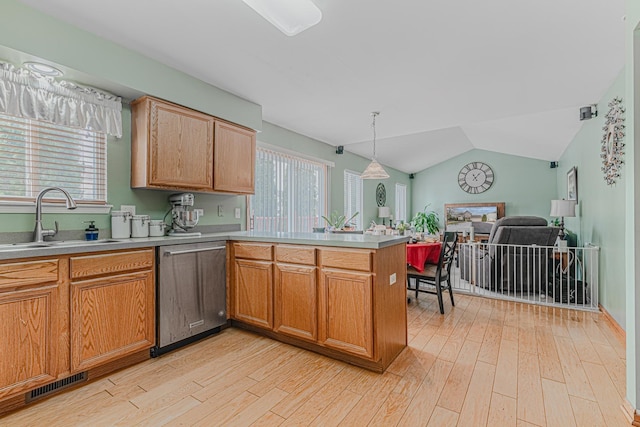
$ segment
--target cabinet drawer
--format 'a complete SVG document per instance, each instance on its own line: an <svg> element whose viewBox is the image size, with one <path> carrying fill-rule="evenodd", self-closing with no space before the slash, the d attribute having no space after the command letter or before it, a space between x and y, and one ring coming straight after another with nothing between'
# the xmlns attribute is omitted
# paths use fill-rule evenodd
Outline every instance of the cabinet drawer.
<svg viewBox="0 0 640 427"><path fill-rule="evenodd" d="M43 260L1 264L0 267L0 291L5 290L13 289L19 286L25 286L50 282L57 282L58 278L58 259Z"/></svg>
<svg viewBox="0 0 640 427"><path fill-rule="evenodd" d="M269 261L273 259L272 252L272 245L268 244L252 243L234 243L234 253L236 258L241 258L261 260L269 260Z"/></svg>
<svg viewBox="0 0 640 427"><path fill-rule="evenodd" d="M315 254L316 250L307 246L277 245L275 249L276 253L276 261L286 263L309 265L315 265Z"/></svg>
<svg viewBox="0 0 640 427"><path fill-rule="evenodd" d="M372 252L365 250L357 250L339 249L335 250L331 249L322 249L320 252L320 262L323 267L330 267L350 270L367 271L367 272L372 271Z"/></svg>
<svg viewBox="0 0 640 427"><path fill-rule="evenodd" d="M146 250L126 251L114 253L89 255L75 257L71 257L71 278L76 279L107 274L111 274L134 270L147 269L151 269L154 264L154 253L153 249L144 249Z"/></svg>

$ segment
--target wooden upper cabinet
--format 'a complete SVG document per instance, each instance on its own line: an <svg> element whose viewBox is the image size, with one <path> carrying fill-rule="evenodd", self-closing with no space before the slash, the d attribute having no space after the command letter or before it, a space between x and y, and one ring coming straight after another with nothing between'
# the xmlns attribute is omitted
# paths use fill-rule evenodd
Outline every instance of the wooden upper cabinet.
<svg viewBox="0 0 640 427"><path fill-rule="evenodd" d="M214 190L219 191L254 194L254 180L256 143L255 132L237 126L223 121L215 121L214 170Z"/></svg>
<svg viewBox="0 0 640 427"><path fill-rule="evenodd" d="M135 188L159 188L208 192L214 191L246 194L254 192L255 132L220 120L212 116L161 100L146 96L132 102L132 163L131 186Z"/></svg>

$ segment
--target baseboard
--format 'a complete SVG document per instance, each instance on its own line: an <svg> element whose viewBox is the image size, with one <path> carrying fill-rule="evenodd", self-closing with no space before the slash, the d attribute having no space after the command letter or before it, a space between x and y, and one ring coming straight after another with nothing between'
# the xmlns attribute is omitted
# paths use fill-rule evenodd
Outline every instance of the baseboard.
<svg viewBox="0 0 640 427"><path fill-rule="evenodd" d="M608 322L614 331L615 335L620 339L622 343L626 345L626 332L611 315L600 303L598 306L603 315L604 319Z"/></svg>
<svg viewBox="0 0 640 427"><path fill-rule="evenodd" d="M624 415L630 423L628 424L638 427L640 427L640 414L637 413L631 404L627 399L624 399L620 407Z"/></svg>

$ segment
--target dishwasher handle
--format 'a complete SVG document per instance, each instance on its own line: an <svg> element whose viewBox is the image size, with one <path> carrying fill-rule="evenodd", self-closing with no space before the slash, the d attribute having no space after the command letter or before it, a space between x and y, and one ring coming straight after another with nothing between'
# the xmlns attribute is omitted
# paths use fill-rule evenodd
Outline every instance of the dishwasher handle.
<svg viewBox="0 0 640 427"><path fill-rule="evenodd" d="M204 252L217 250L226 249L226 247L224 246L213 246L215 247L200 248L183 250L169 251L164 252L164 255L167 256L183 254L192 253Z"/></svg>

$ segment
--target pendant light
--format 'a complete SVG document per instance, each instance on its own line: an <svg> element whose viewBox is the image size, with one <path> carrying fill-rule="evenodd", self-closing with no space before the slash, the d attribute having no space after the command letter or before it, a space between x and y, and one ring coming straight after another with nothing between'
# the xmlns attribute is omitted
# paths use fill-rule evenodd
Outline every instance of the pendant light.
<svg viewBox="0 0 640 427"><path fill-rule="evenodd" d="M372 112L371 114L373 118L372 126L373 130L373 157L371 162L362 174L360 179L384 179L389 178L389 175L380 164L376 159L376 134L375 123L376 117L381 113L377 112Z"/></svg>

